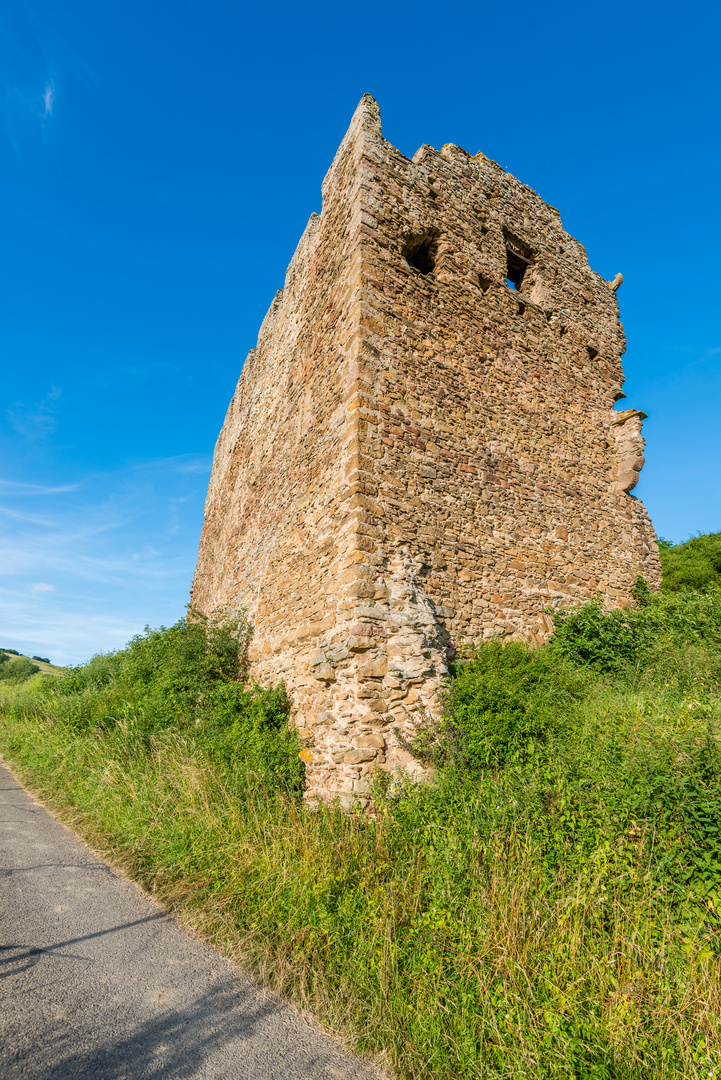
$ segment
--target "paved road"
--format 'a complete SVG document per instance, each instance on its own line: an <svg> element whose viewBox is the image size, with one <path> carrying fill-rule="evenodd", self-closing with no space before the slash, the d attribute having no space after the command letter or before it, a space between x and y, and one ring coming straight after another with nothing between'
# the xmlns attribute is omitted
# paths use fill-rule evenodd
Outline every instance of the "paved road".
<svg viewBox="0 0 721 1080"><path fill-rule="evenodd" d="M0 1077L5 1080L69 1080L81 1077L108 1080L168 1080L172 1078L247 1080L377 1080L377 1074L287 1007L277 1004L211 948L186 933L138 888L96 856L22 788L9 769L0 763Z"/></svg>

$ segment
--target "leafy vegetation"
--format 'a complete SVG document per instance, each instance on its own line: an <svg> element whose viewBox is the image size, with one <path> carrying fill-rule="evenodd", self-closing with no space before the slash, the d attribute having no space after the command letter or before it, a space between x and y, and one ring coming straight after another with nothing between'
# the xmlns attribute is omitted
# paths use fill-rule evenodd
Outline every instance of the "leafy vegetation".
<svg viewBox="0 0 721 1080"><path fill-rule="evenodd" d="M216 624L194 614L170 627L151 630L135 637L123 651L93 657L88 663L70 669L64 677L45 680L23 706L37 716L50 717L55 726L78 734L108 734L116 728L146 751L155 732L181 737L211 761L231 766L240 760L248 774L271 790L302 791L304 768L299 756L300 742L287 723L291 703L283 686L265 689L247 681L247 650L251 631L243 619Z"/></svg>
<svg viewBox="0 0 721 1080"><path fill-rule="evenodd" d="M581 669L565 662L547 649L532 649L520 643L490 640L481 647L467 652L456 667L455 676L445 696L441 721L425 716L419 721L416 740L407 746L416 756L436 766L452 766L461 772L476 774L512 761L531 760L547 744L549 737L560 732L587 691L590 679Z"/></svg>
<svg viewBox="0 0 721 1080"><path fill-rule="evenodd" d="M0 653L0 680L13 684L23 683L34 674L40 671L39 667L26 657L16 654L12 658L4 651Z"/></svg>
<svg viewBox="0 0 721 1080"><path fill-rule="evenodd" d="M289 701L282 687L262 689L247 681L248 628L241 622L214 626L196 618L136 637L123 652L97 658L56 680L5 688L0 747L22 776L88 838L185 918L269 984L319 1014L400 1077L433 1080L522 1077L585 1080L713 1077L721 1067L721 599L718 589L653 594L639 581L633 608L606 613L598 602L555 614L556 636L542 649L492 641L460 657L439 720L420 716L414 749L433 766L433 780L421 786L378 776L375 817L304 806L300 745L287 727Z"/></svg>
<svg viewBox="0 0 721 1080"><path fill-rule="evenodd" d="M687 664L690 650L697 649L699 662L708 664L712 682L721 674L718 666L721 661L721 590L712 588L704 592L652 593L643 579L636 582L636 605L605 612L599 599L579 607L562 609L552 612L556 630L548 649L578 665L607 673L622 673L659 671L664 679L672 666L680 660ZM694 682L699 674L695 669L690 676Z"/></svg>
<svg viewBox="0 0 721 1080"><path fill-rule="evenodd" d="M663 539L658 542L663 571L663 590L667 592L676 592L687 589L703 590L712 587L721 587L721 532L695 536L682 544L676 545Z"/></svg>

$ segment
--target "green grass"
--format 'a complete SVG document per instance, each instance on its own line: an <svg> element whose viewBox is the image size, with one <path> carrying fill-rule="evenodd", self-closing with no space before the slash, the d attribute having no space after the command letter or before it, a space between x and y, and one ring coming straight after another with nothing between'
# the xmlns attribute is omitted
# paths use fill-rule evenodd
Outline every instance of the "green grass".
<svg viewBox="0 0 721 1080"><path fill-rule="evenodd" d="M721 1070L721 721L717 597L689 594L684 602L645 596L623 623L591 606L560 620L556 643L539 651L491 643L460 661L441 723L420 725L416 751L434 764L432 784L378 783L376 817L304 806L299 745L286 729L287 702L282 689L264 690L245 683L242 625L226 628L184 623L137 638L123 653L96 659L60 681L4 689L0 748L24 780L98 849L269 985L311 1010L400 1078L701 1078Z"/></svg>

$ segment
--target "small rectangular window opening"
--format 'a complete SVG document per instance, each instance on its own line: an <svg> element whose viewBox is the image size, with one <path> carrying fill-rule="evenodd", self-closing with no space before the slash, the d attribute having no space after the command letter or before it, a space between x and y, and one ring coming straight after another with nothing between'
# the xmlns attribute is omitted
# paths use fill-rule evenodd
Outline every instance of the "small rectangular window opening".
<svg viewBox="0 0 721 1080"><path fill-rule="evenodd" d="M513 250L507 246L507 284L511 287L519 291L525 274L530 264L530 260L525 258Z"/></svg>
<svg viewBox="0 0 721 1080"><path fill-rule="evenodd" d="M424 233L407 237L402 252L404 258L409 266L417 270L425 276L430 275L435 268L437 255L439 232L433 228Z"/></svg>

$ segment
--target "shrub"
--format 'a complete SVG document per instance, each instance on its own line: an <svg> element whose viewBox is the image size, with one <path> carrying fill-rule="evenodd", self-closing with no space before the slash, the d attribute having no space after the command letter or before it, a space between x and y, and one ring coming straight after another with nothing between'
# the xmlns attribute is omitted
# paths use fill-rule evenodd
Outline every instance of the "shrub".
<svg viewBox="0 0 721 1080"><path fill-rule="evenodd" d="M26 657L18 656L15 659L9 660L0 666L0 679L9 683L18 684L24 682L41 669Z"/></svg>
<svg viewBox="0 0 721 1080"><path fill-rule="evenodd" d="M93 657L87 662L73 667L61 678L45 684L45 691L49 694L65 697L73 697L84 691L99 691L108 686L117 675L120 665L120 653L112 654L99 654Z"/></svg>
<svg viewBox="0 0 721 1080"><path fill-rule="evenodd" d="M500 765L508 759L530 755L547 741L548 735L563 726L575 703L583 697L589 679L557 655L520 643L503 644L496 640L490 640L468 653L456 666L454 676L445 697L441 727L428 718L422 721L412 751L439 765L451 763L472 771Z"/></svg>
<svg viewBox="0 0 721 1080"><path fill-rule="evenodd" d="M132 639L125 649L112 654L96 656L57 679L48 679L42 690L46 708L51 709L56 721L80 734L94 729L105 732L121 727L137 744L150 748L154 736L175 730L223 769L238 770L270 790L282 787L294 792L303 790L304 767L299 757L300 743L297 734L288 728L290 701L284 686L265 688L247 682L247 653L250 636L250 625L242 618L211 621L193 612L170 627L150 629Z"/></svg>
<svg viewBox="0 0 721 1080"><path fill-rule="evenodd" d="M603 671L612 672L636 663L642 655L652 648L656 640L655 628L639 609L619 609L605 612L600 598L580 606L551 611L555 627L555 633L550 648L555 652L576 664L589 665Z"/></svg>
<svg viewBox="0 0 721 1080"><path fill-rule="evenodd" d="M250 639L250 625L241 617L223 621L210 620L198 613L191 611L188 618L180 620L170 628L162 627L156 631L146 627L145 634L134 637L122 653L122 676L131 682L156 686L162 683L172 692L193 688L198 689L219 681L234 681L245 677L247 670L247 652Z"/></svg>
<svg viewBox="0 0 721 1080"><path fill-rule="evenodd" d="M675 594L653 593L640 577L633 589L637 602L635 607L605 611L600 597L580 606L550 611L556 629L548 648L575 664L590 666L602 672L619 674L629 669L644 670L670 649L697 646L715 653L721 652L721 590L714 587L703 593L681 592Z"/></svg>
<svg viewBox="0 0 721 1080"><path fill-rule="evenodd" d="M195 722L194 741L214 760L230 766L241 762L246 773L251 774L269 791L282 787L302 792L304 784L304 767L299 755L300 745L297 733L287 726L291 702L284 685L265 689L255 684L219 683L208 692L199 703L201 719Z"/></svg>
<svg viewBox="0 0 721 1080"><path fill-rule="evenodd" d="M649 685L633 692L606 675L595 674L588 664L576 669L548 645L538 648L492 640L460 660L439 721L424 715L408 748L436 766L435 783L395 812L414 817L413 829L440 828L428 822L455 822L460 805L477 804L479 837L493 828L528 830L528 841L550 875L580 871L590 862L615 854L621 889L627 871L632 879L642 864L674 904L681 907L721 895L721 743L719 739L719 668L714 680L689 675L693 698L672 686ZM388 793L388 785L379 784L378 797Z"/></svg>
<svg viewBox="0 0 721 1080"><path fill-rule="evenodd" d="M668 541L659 540L659 550L663 572L662 591L667 592L676 592L689 589L703 590L713 586L721 588L721 532L695 536L682 544L676 545Z"/></svg>
<svg viewBox="0 0 721 1080"><path fill-rule="evenodd" d="M50 664L50 662L49 658L36 655L35 655L31 658L35 661L39 661L45 663Z"/></svg>

